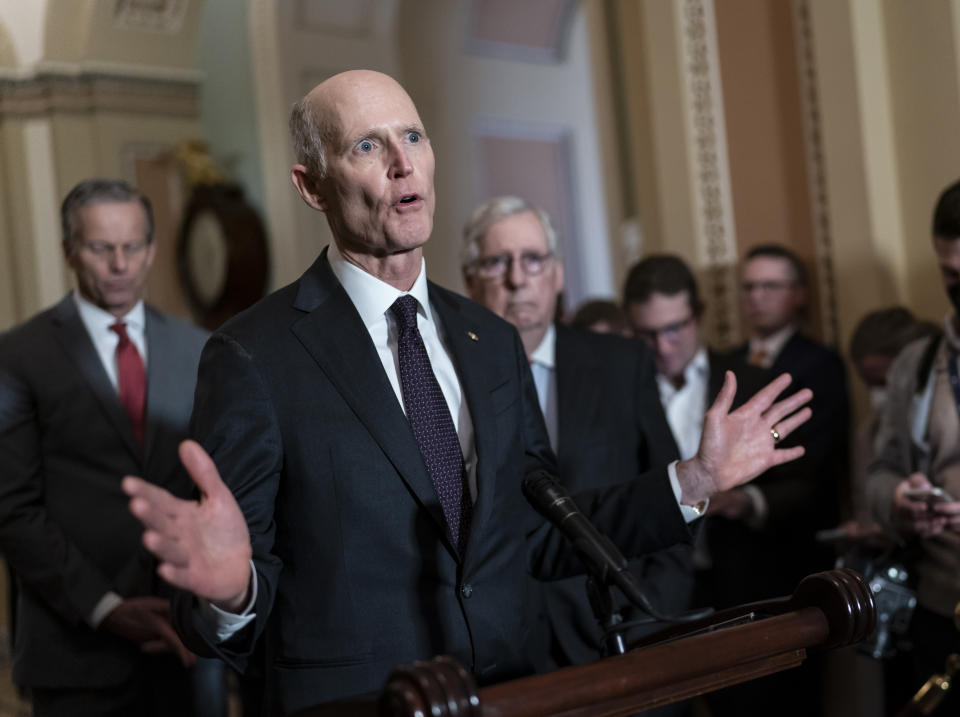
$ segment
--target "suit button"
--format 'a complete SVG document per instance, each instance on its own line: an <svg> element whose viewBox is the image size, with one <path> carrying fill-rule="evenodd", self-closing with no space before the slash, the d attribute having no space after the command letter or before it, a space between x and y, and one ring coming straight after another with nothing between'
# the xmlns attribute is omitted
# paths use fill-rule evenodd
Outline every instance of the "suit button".
<svg viewBox="0 0 960 717"><path fill-rule="evenodd" d="M471 597L473 592L473 587L469 584L465 584L461 586L460 591L463 598L467 599Z"/></svg>

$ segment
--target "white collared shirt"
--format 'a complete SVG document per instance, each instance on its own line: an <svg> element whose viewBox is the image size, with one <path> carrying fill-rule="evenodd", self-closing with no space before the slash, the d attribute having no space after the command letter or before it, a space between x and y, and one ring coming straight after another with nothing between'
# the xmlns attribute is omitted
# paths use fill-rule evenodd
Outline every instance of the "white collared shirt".
<svg viewBox="0 0 960 717"><path fill-rule="evenodd" d="M687 460L696 455L700 443L707 404L709 376L709 364L706 349L701 346L684 369L684 385L678 390L667 377L657 373L657 384L660 397L670 428L678 447L681 459Z"/></svg>
<svg viewBox="0 0 960 717"><path fill-rule="evenodd" d="M754 336L750 338L747 359L750 362L750 357L755 356L758 351L762 351L764 358L758 365L763 368L770 369L785 345L797 330L797 327L791 324L783 328L771 335L763 338Z"/></svg>
<svg viewBox="0 0 960 717"><path fill-rule="evenodd" d="M556 345L556 333L555 326L551 323L540 343L530 357L530 366L537 392L539 404L543 415L552 449L556 453L558 449L558 410L557 401L558 391L555 365Z"/></svg>
<svg viewBox="0 0 960 717"><path fill-rule="evenodd" d="M115 390L118 388L116 350L119 340L119 335L108 327L120 320L125 323L128 336L137 349L146 369L148 356L145 335L145 310L143 300L138 301L129 312L119 319L112 314L98 307L74 291L72 296L83 324L93 344L110 381Z"/></svg>
<svg viewBox="0 0 960 717"><path fill-rule="evenodd" d="M403 292L377 278L345 259L332 243L328 249L328 259L332 270L356 308L372 340L400 406L404 409L399 373L398 333L391 306L402 295L409 294L418 301L418 326L433 370L450 411L459 439L472 499L476 501L476 455L473 425L449 350L445 344L439 322L435 321L429 300L425 264L422 258L419 275L409 292Z"/></svg>

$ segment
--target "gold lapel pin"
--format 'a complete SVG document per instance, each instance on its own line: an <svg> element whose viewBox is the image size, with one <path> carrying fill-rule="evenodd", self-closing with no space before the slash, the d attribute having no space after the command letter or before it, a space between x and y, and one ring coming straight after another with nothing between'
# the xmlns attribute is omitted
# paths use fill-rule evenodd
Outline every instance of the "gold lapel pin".
<svg viewBox="0 0 960 717"><path fill-rule="evenodd" d="M471 331L466 331L467 335L472 341L477 342L479 341L477 334Z"/></svg>

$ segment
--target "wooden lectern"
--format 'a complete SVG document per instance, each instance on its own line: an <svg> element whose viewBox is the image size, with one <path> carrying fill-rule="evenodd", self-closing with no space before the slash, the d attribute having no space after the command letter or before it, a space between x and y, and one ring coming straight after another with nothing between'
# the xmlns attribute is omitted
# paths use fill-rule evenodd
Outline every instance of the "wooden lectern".
<svg viewBox="0 0 960 717"><path fill-rule="evenodd" d="M479 689L470 673L454 659L444 656L400 667L391 674L378 700L344 702L321 706L302 713L303 717L326 715L380 715L384 717L535 717L558 714L567 717L610 717L626 715L712 691L799 665L810 648L826 649L852 644L868 636L876 626L875 604L868 585L859 574L847 568L810 575L802 581L792 596L731 608L694 623L679 625L648 637L624 654L583 666L572 667Z"/></svg>

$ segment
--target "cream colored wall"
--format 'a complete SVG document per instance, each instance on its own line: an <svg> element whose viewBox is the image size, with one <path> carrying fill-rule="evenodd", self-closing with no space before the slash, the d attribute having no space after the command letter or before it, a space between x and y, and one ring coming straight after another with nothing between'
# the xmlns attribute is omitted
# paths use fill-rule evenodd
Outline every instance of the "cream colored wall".
<svg viewBox="0 0 960 717"><path fill-rule="evenodd" d="M6 259L0 271L0 329L12 325L60 299L71 284L60 250L59 201L79 179L94 176L120 177L136 182L135 159L163 155L184 138L201 136L196 109L196 90L200 74L194 66L197 23L202 2L187 3L185 14L168 27L120 28L113 15L116 4L109 0L51 0L26 4L0 0L0 37L12 38L2 54L9 83L0 88L4 96L0 116L0 235L0 259Z"/></svg>
<svg viewBox="0 0 960 717"><path fill-rule="evenodd" d="M610 246L619 233L616 184L611 184L616 160L605 140L613 135L609 88L595 79L596 65L605 59L592 54L591 31L604 23L598 3L582 3L573 19L566 57L556 65L480 56L463 50L468 37L469 4L435 0L401 0L397 26L401 79L416 101L431 136L437 159L438 201L434 233L427 250L432 278L449 287L460 288L459 244L462 226L477 205L486 199L477 169L480 163L472 131L484 121L550 125L571 135L576 229L576 237L569 237L566 247L568 270L580 273L582 295L571 297L574 304L587 295L608 295L615 292Z"/></svg>
<svg viewBox="0 0 960 717"><path fill-rule="evenodd" d="M372 3L370 10L349 25L306 22L304 3L287 0L249 0L251 51L264 191L264 207L273 267L271 281L274 289L297 279L312 263L323 246L332 240L323 215L307 207L300 199L290 180L290 169L294 161L287 126L290 107L312 87L330 75L351 68L369 68L396 75L394 27L396 4L395 0L382 0ZM349 15L350 8L340 8Z"/></svg>

